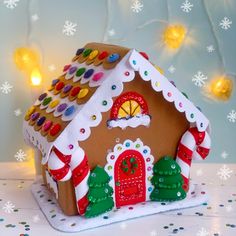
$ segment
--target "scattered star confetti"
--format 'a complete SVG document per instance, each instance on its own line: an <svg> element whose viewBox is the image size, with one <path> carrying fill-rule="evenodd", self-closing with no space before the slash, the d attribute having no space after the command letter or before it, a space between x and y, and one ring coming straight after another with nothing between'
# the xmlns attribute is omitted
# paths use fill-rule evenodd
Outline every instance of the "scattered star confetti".
<svg viewBox="0 0 236 236"><path fill-rule="evenodd" d="M231 110L227 116L227 118L229 121L230 122L235 123L236 121L236 111L235 110Z"/></svg>
<svg viewBox="0 0 236 236"><path fill-rule="evenodd" d="M2 208L4 211L4 212L8 213L12 213L14 210L15 205L13 205L9 200L7 203L6 202Z"/></svg>
<svg viewBox="0 0 236 236"><path fill-rule="evenodd" d="M52 64L48 66L48 70L52 72L56 70L56 66L53 64Z"/></svg>
<svg viewBox="0 0 236 236"><path fill-rule="evenodd" d="M224 150L221 154L221 156L224 160L225 159L228 157L228 153L225 151Z"/></svg>
<svg viewBox="0 0 236 236"><path fill-rule="evenodd" d="M14 156L17 161L21 162L25 160L26 160L26 156L27 156L23 150L21 149L19 149L19 150Z"/></svg>
<svg viewBox="0 0 236 236"><path fill-rule="evenodd" d="M134 0L131 6L131 10L136 13L138 13L142 11L143 7L142 1L141 3L139 0Z"/></svg>
<svg viewBox="0 0 236 236"><path fill-rule="evenodd" d="M36 14L35 14L31 16L32 21L34 21L34 22L38 20L39 18L40 17Z"/></svg>
<svg viewBox="0 0 236 236"><path fill-rule="evenodd" d="M172 64L168 69L169 73L173 74L176 70L176 69Z"/></svg>
<svg viewBox="0 0 236 236"><path fill-rule="evenodd" d="M230 19L226 17L225 17L220 21L219 25L222 29L227 30L231 27L232 21L230 21Z"/></svg>
<svg viewBox="0 0 236 236"><path fill-rule="evenodd" d="M3 2L7 8L11 9L15 9L13 8L17 7L17 3L21 0L4 0Z"/></svg>
<svg viewBox="0 0 236 236"><path fill-rule="evenodd" d="M197 236L206 236L210 235L209 231L208 231L204 228L202 226L201 230L198 231L196 235Z"/></svg>
<svg viewBox="0 0 236 236"><path fill-rule="evenodd" d="M76 30L77 24L70 21L66 20L63 27L62 33L68 36L73 36L76 32Z"/></svg>
<svg viewBox="0 0 236 236"><path fill-rule="evenodd" d="M202 176L203 172L202 169L198 169L196 172L197 177L198 176Z"/></svg>
<svg viewBox="0 0 236 236"><path fill-rule="evenodd" d="M7 94L10 93L13 87L14 86L10 85L6 80L1 86L0 89L1 90L3 94Z"/></svg>
<svg viewBox="0 0 236 236"><path fill-rule="evenodd" d="M123 222L120 224L121 229L123 229L123 230L127 228L127 223Z"/></svg>
<svg viewBox="0 0 236 236"><path fill-rule="evenodd" d="M156 230L152 230L150 233L150 236L157 236L158 235Z"/></svg>
<svg viewBox="0 0 236 236"><path fill-rule="evenodd" d="M17 116L17 117L21 115L22 113L21 109L19 108L14 111L15 116Z"/></svg>
<svg viewBox="0 0 236 236"><path fill-rule="evenodd" d="M225 165L223 165L219 170L217 173L217 175L221 178L219 179L226 180L230 178L232 173L233 173L233 171Z"/></svg>
<svg viewBox="0 0 236 236"><path fill-rule="evenodd" d="M206 47L207 51L207 52L212 53L214 50L215 52L215 49L213 45L210 45Z"/></svg>
<svg viewBox="0 0 236 236"><path fill-rule="evenodd" d="M38 223L40 220L40 219L39 215L34 215L33 217L33 221L34 223Z"/></svg>
<svg viewBox="0 0 236 236"><path fill-rule="evenodd" d="M231 205L227 205L229 206L226 206L226 210L227 212L231 212L233 209Z"/></svg>
<svg viewBox="0 0 236 236"><path fill-rule="evenodd" d="M205 84L205 80L207 80L207 76L206 76L200 71L198 71L197 74L194 75L192 79L192 80L196 86L201 87Z"/></svg>
<svg viewBox="0 0 236 236"><path fill-rule="evenodd" d="M183 12L189 13L192 9L194 5L189 2L190 1L186 0L187 1L183 2L180 8L181 8Z"/></svg>
<svg viewBox="0 0 236 236"><path fill-rule="evenodd" d="M112 29L108 31L108 35L110 36L114 36L115 35L115 31L116 30Z"/></svg>

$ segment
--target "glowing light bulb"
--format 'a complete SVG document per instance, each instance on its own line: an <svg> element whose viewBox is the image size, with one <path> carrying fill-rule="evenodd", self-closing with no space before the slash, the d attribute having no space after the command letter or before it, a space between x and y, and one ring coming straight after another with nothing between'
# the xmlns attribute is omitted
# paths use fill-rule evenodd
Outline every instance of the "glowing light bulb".
<svg viewBox="0 0 236 236"><path fill-rule="evenodd" d="M31 73L31 82L32 86L38 86L40 85L42 81L42 77L40 72L38 68L34 68Z"/></svg>
<svg viewBox="0 0 236 236"><path fill-rule="evenodd" d="M233 89L233 83L232 79L226 76L222 75L212 80L208 86L208 88L210 95L211 96L219 100L226 101L230 99Z"/></svg>
<svg viewBox="0 0 236 236"><path fill-rule="evenodd" d="M39 65L39 57L37 53L33 50L29 48L23 47L19 48L17 48L14 53L13 58L14 56L14 61L16 65L19 69L29 73L31 72L33 68Z"/></svg>
<svg viewBox="0 0 236 236"><path fill-rule="evenodd" d="M179 48L182 44L186 35L186 29L183 25L177 24L179 25L170 25L166 27L163 33L163 40L166 46L171 49L175 49Z"/></svg>

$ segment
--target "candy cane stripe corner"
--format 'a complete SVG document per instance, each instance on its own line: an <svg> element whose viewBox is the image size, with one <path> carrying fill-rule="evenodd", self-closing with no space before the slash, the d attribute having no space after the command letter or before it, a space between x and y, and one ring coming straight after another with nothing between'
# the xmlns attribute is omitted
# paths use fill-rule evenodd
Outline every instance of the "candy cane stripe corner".
<svg viewBox="0 0 236 236"><path fill-rule="evenodd" d="M48 161L48 167L50 172L54 178L58 181L66 181L72 178L74 189L75 187L75 192L77 204L78 213L81 215L85 214L86 209L89 203L87 196L89 189L87 182L90 174L90 170L87 157L82 149L78 147L75 152L70 155L63 155L58 149L54 148L53 149Z"/></svg>
<svg viewBox="0 0 236 236"><path fill-rule="evenodd" d="M183 187L185 191L188 191L189 185L190 169L193 158L195 160L204 160L208 155L210 151L211 144L211 140L209 135L206 131L202 132L198 131L197 127L191 127L184 133L182 137L178 146L177 153L176 161L179 165L181 168L181 173L184 182Z"/></svg>

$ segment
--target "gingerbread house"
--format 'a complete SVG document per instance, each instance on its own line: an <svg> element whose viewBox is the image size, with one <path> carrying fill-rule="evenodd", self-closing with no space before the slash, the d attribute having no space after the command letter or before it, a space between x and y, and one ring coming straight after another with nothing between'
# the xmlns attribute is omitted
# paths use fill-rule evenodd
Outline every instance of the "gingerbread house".
<svg viewBox="0 0 236 236"><path fill-rule="evenodd" d="M77 51L75 56L70 64L65 66L61 76L53 80L50 88L44 93L40 95L35 103L26 113L23 128L25 140L40 151L42 155L42 165L44 182L54 194L64 213L68 215L84 214L88 208L89 203L102 202L105 198L104 193L94 191L95 197L89 196L91 187L107 186L105 190L114 203L115 208L150 200L150 195L154 188L155 181L152 181L155 170L152 166L164 156L170 156L176 164L172 164L173 171L157 167L159 174L167 175L178 169L176 165L180 167L184 190L188 191L189 174L192 159L203 159L208 155L210 147L209 122L202 112L182 93L176 87L174 83L165 78L160 69L151 63L146 53L118 46L95 43L90 43ZM100 167L107 173L100 178L100 184L91 180L96 174ZM114 207L111 202L110 208Z"/></svg>

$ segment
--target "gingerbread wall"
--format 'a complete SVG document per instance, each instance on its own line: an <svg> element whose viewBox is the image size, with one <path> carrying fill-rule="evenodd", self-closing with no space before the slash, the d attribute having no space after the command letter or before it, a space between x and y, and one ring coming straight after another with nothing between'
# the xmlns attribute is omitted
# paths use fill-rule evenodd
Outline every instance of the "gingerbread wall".
<svg viewBox="0 0 236 236"><path fill-rule="evenodd" d="M152 118L149 127L141 126L134 128L128 127L123 130L120 127L108 129L106 121L110 119L110 111L103 113L103 118L98 127L92 128L91 136L87 140L80 142L80 146L84 149L88 157L91 168L95 167L97 165L105 166L106 162L107 150L112 149L117 144L117 140L122 143L127 139L134 141L139 137L143 143L151 148L151 153L154 157L156 161L164 155L170 155L175 157L177 146L182 134L186 131L189 126L184 114L177 111L173 104L166 101L163 97L161 91L159 94L152 89L150 82L143 81L137 73L136 78L132 81L124 84L125 87L123 92L134 91L142 95L148 104L149 112Z"/></svg>

